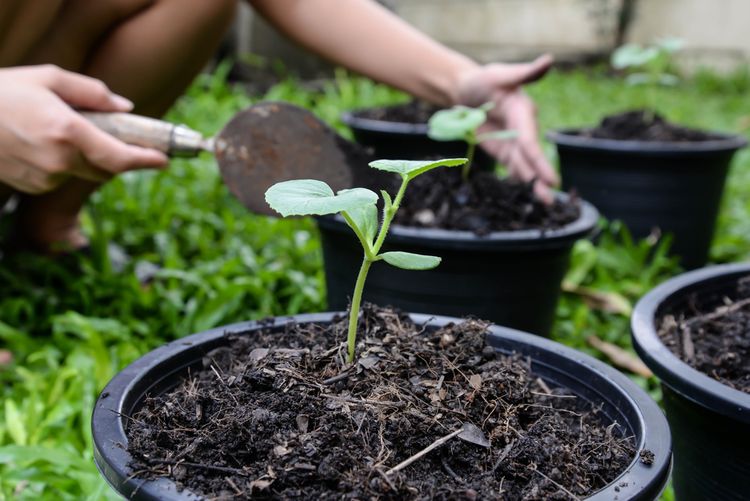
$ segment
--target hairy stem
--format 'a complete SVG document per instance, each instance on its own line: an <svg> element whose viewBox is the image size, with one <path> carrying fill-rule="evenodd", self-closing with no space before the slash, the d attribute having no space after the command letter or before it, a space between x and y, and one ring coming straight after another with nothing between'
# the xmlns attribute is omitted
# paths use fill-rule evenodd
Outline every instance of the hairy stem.
<svg viewBox="0 0 750 501"><path fill-rule="evenodd" d="M470 171L473 160L475 153L477 141L472 132L471 137L467 138L468 146L467 152L466 156L468 160L462 168L462 178L464 182L468 181Z"/></svg>
<svg viewBox="0 0 750 501"><path fill-rule="evenodd" d="M356 281L351 303L350 308L347 340L348 348L348 362L353 363L355 356L355 349L356 343L358 318L363 291L366 278L373 260L365 255Z"/></svg>
<svg viewBox="0 0 750 501"><path fill-rule="evenodd" d="M354 363L357 332L357 325L362 296L367 275L371 266L374 261L378 260L377 256L382 246L393 218L399 207L405 193L409 180L408 178L403 178L401 186L389 210L384 212L383 219L377 239L370 253L365 248L365 253L355 285L349 312L349 319L347 340L348 348L348 363Z"/></svg>

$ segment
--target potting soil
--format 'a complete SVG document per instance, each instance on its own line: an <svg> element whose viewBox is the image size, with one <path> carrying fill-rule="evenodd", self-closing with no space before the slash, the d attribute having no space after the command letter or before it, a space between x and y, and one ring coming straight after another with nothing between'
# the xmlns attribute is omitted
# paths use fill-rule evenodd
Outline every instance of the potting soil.
<svg viewBox="0 0 750 501"><path fill-rule="evenodd" d="M397 311L367 306L360 318L360 342L355 366L344 365L346 318L329 325L295 324L278 333L270 326L260 334L234 336L229 346L206 353L202 370L193 372L174 390L150 397L128 423L128 450L134 459L131 468L142 478L166 477L210 499L473 499L567 500L591 494L615 479L635 457L633 441L589 403L531 373L529 361L518 356L499 356L483 342L487 325L474 319L428 332ZM445 442L401 469L397 466L442 438ZM455 436L462 429L474 430L467 437Z"/></svg>
<svg viewBox="0 0 750 501"><path fill-rule="evenodd" d="M583 129L582 135L600 139L629 140L663 142L699 142L717 139L715 135L698 130L689 128L668 122L659 114L645 110L634 110L608 116L603 119L597 127L589 129Z"/></svg>
<svg viewBox="0 0 750 501"><path fill-rule="evenodd" d="M727 298L721 306L707 310L692 308L688 311L666 316L661 319L658 333L663 343L677 356L692 367L726 385L743 392L750 393L750 275L738 282L737 294L731 298Z"/></svg>
<svg viewBox="0 0 750 501"><path fill-rule="evenodd" d="M408 187L401 207L395 218L395 223L407 226L471 231L479 235L500 231L513 231L533 229L548 230L558 229L578 219L580 208L577 197L572 196L567 200L556 199L552 204L545 204L535 196L533 184L506 178L500 178L492 172L473 170L466 182L462 178L460 168L443 168L431 171L413 180Z"/></svg>

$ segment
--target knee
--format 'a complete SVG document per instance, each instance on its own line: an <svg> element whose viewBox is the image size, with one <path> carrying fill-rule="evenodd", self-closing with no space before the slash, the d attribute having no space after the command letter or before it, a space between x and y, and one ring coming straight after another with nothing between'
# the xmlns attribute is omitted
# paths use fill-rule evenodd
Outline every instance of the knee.
<svg viewBox="0 0 750 501"><path fill-rule="evenodd" d="M193 17L205 19L207 21L213 21L233 18L238 4L238 0L158 0L157 3L170 3L182 12L188 13Z"/></svg>
<svg viewBox="0 0 750 501"><path fill-rule="evenodd" d="M177 15L177 19L188 17L204 19L208 23L218 20L231 19L235 12L239 0L110 0L111 7L117 14L118 18L126 18L151 8L173 10Z"/></svg>

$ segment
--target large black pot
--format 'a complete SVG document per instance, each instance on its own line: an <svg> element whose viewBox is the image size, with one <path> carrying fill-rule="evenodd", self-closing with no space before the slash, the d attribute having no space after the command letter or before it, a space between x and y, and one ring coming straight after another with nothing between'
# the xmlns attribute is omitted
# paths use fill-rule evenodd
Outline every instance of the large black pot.
<svg viewBox="0 0 750 501"><path fill-rule="evenodd" d="M380 120L358 116L357 111L342 113L342 120L352 131L356 142L371 149L375 158L394 158L412 160L420 160L437 157L448 158L464 157L467 153L467 144L462 141L437 141L432 139L427 135L428 127L427 123L411 123ZM473 164L482 169L491 169L495 164L494 159L482 149L478 147Z"/></svg>
<svg viewBox="0 0 750 501"><path fill-rule="evenodd" d="M391 305L406 311L454 316L471 315L509 327L548 337L554 319L561 283L568 266L571 249L575 241L588 235L596 225L598 218L596 208L581 200L581 215L577 220L559 229L550 231L530 230L491 233L485 236L478 236L471 232L407 227L392 224L383 250L396 250L440 256L443 260L436 269L425 271L402 270L380 262L373 263L364 292L364 298L376 304ZM356 237L340 216L318 218L324 258L328 305L331 310L346 310L362 258L362 250Z"/></svg>
<svg viewBox="0 0 750 501"><path fill-rule="evenodd" d="M606 219L623 221L636 238L647 237L654 227L673 235L672 253L681 257L682 266L689 269L703 266L707 259L727 172L734 153L747 144L746 139L739 136L716 134L716 140L686 143L608 140L581 136L578 128L547 133L547 137L557 145L563 189L567 191L573 189L581 196L595 205Z"/></svg>
<svg viewBox="0 0 750 501"><path fill-rule="evenodd" d="M664 404L672 432L675 462L673 478L676 498L681 501L697 500L736 501L750 499L750 395L727 386L694 369L674 355L659 339L655 324L663 315L692 310L696 307L702 310L721 305L724 297L736 295L737 279L750 274L750 264L744 263L709 267L680 275L658 286L639 301L632 316L633 341L638 354L661 380L664 393Z"/></svg>
<svg viewBox="0 0 750 501"><path fill-rule="evenodd" d="M552 341L498 326L490 326L486 341L498 351L505 353L515 352L530 357L533 370L551 386L563 386L600 409L609 421L618 423L626 434L634 437L639 451L646 449L654 453L654 463L648 467L637 456L621 476L588 499L596 501L627 500L652 500L658 498L668 478L671 465L671 445L666 420L657 405L639 388L626 377L600 361ZM174 341L153 351L131 364L113 378L97 400L92 419L95 461L101 473L113 488L127 499L140 500L195 500L196 496L188 491L178 492L174 483L168 480L147 481L137 478L128 465L131 458L127 451L126 418L134 414L147 395L155 395L172 389L192 370L200 368L202 357L211 350L228 344L227 333L251 335L260 328L267 327L267 323L248 322L219 328ZM323 313L279 319L274 324L281 330L289 321L329 323L333 314ZM433 330L458 319L412 314L413 321Z"/></svg>

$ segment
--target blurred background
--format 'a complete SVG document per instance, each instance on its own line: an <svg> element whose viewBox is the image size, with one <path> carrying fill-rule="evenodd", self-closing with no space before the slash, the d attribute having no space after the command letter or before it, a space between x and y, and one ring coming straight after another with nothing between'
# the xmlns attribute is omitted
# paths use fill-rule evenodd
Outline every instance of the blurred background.
<svg viewBox="0 0 750 501"><path fill-rule="evenodd" d="M668 36L685 40L685 46L677 58L682 68L688 71L704 66L719 72L730 71L750 61L750 39L747 35L747 21L750 17L750 2L742 0L579 0L380 0L383 4L407 21L441 42L483 62L525 60L546 52L553 54L560 63L578 63L602 60L617 47L625 43L649 44L657 39ZM283 38L243 3L226 49L237 55L251 53L271 59L282 59L288 68L310 75L328 67L326 63L309 55Z"/></svg>

